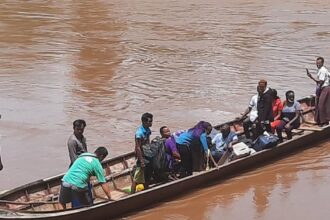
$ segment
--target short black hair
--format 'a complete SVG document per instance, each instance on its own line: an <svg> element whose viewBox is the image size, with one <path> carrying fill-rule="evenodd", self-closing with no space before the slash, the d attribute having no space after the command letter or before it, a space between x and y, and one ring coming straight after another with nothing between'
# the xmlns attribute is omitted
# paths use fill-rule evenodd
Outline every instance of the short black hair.
<svg viewBox="0 0 330 220"><path fill-rule="evenodd" d="M143 122L147 122L149 118L150 119L152 120L153 119L153 115L150 113L147 112L143 114L141 118L142 123Z"/></svg>
<svg viewBox="0 0 330 220"><path fill-rule="evenodd" d="M160 131L160 134L163 134L163 130L168 127L166 126L162 126L159 131Z"/></svg>
<svg viewBox="0 0 330 220"><path fill-rule="evenodd" d="M272 97L275 98L273 99L278 98L277 91L276 89L271 89L272 95Z"/></svg>
<svg viewBox="0 0 330 220"><path fill-rule="evenodd" d="M74 121L73 124L73 128L78 127L82 127L80 126L86 127L86 123L85 120L81 119L78 119Z"/></svg>
<svg viewBox="0 0 330 220"><path fill-rule="evenodd" d="M108 155L108 151L105 147L101 146L102 147L98 147L94 152L97 156L103 156L104 158Z"/></svg>
<svg viewBox="0 0 330 220"><path fill-rule="evenodd" d="M286 92L285 94L286 98L291 92L294 96L294 91L290 90Z"/></svg>
<svg viewBox="0 0 330 220"><path fill-rule="evenodd" d="M226 123L220 126L220 130L225 130L230 129L230 125Z"/></svg>
<svg viewBox="0 0 330 220"><path fill-rule="evenodd" d="M324 62L324 58L322 57L318 57L317 60L321 60L322 62L323 64Z"/></svg>

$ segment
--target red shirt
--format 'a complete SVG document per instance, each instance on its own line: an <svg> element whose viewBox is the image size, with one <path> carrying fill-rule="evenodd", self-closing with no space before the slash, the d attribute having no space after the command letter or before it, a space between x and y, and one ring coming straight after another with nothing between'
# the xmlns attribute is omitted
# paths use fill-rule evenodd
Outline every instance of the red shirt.
<svg viewBox="0 0 330 220"><path fill-rule="evenodd" d="M277 116L279 112L283 110L283 104L280 99L281 98L278 98L274 100L272 105L273 115L275 117Z"/></svg>

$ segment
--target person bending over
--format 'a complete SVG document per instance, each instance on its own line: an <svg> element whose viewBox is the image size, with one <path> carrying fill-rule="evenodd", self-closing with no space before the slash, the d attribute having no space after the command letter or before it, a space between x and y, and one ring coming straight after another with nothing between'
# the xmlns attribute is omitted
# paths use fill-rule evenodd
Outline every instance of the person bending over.
<svg viewBox="0 0 330 220"><path fill-rule="evenodd" d="M89 206L93 205L93 200L89 192L88 187L89 180L91 176L96 176L96 177L108 199L110 200L111 198L109 186L106 182L104 171L102 167L101 162L108 154L107 148L103 147L98 147L94 153L82 153L74 162L62 179L59 201L63 208L66 209L66 204L78 200L77 204L81 204L80 207ZM77 206L73 208L78 208Z"/></svg>

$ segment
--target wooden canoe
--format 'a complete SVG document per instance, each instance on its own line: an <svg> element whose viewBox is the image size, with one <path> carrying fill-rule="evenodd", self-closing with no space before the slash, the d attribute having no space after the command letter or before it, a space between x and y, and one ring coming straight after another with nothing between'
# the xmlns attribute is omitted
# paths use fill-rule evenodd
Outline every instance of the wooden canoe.
<svg viewBox="0 0 330 220"><path fill-rule="evenodd" d="M58 202L58 198L61 181L63 174L49 178L36 181L8 191L0 195L0 220L11 219L25 219L38 220L45 219L72 220L76 219L83 220L92 219L107 220L121 216L126 215L131 212L145 209L154 204L202 186L206 183L214 181L224 180L233 176L274 161L289 155L294 152L307 148L320 141L329 140L330 126L320 128L310 123L303 123L300 129L294 131L293 139L285 141L277 146L271 149L261 151L249 156L226 163L218 167L203 171L187 177L162 184L153 186L146 190L130 195L127 191L131 184L131 177L130 172L135 162L134 151L117 157L109 159L103 162L107 180L110 184L111 191L114 201L108 201L104 200L105 196L101 188L94 179L92 182L94 186L95 206L76 209L61 210ZM303 109L303 117L306 122L313 121L314 115L314 108L315 98L311 96L299 100ZM239 134L243 131L241 121L234 120L229 122L231 129ZM214 128L219 129L221 125L219 125Z"/></svg>

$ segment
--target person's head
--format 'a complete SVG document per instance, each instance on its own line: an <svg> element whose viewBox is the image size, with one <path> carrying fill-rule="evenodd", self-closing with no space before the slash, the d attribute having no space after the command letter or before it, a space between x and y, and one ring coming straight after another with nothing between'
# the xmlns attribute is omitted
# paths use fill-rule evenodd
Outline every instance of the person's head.
<svg viewBox="0 0 330 220"><path fill-rule="evenodd" d="M103 161L104 159L108 154L108 152L106 148L102 146L100 147L98 147L94 152L94 153L100 161Z"/></svg>
<svg viewBox="0 0 330 220"><path fill-rule="evenodd" d="M291 90L287 91L285 94L287 103L288 102L289 103L293 103L295 99L295 95L293 91Z"/></svg>
<svg viewBox="0 0 330 220"><path fill-rule="evenodd" d="M206 121L207 125L205 129L206 134L209 135L211 132L213 128L211 124L207 122Z"/></svg>
<svg viewBox="0 0 330 220"><path fill-rule="evenodd" d="M194 137L199 138L202 133L206 132L207 135L211 133L212 129L212 125L208 122L202 121L198 122L194 127L188 130L192 132Z"/></svg>
<svg viewBox="0 0 330 220"><path fill-rule="evenodd" d="M170 129L166 126L162 126L160 129L160 134L162 138L169 138L171 135Z"/></svg>
<svg viewBox="0 0 330 220"><path fill-rule="evenodd" d="M220 131L222 134L223 138L225 138L229 135L230 131L230 126L227 124L225 124L220 127Z"/></svg>
<svg viewBox="0 0 330 220"><path fill-rule="evenodd" d="M267 87L267 81L265 80L260 80L258 83L258 87L259 93L263 94Z"/></svg>
<svg viewBox="0 0 330 220"><path fill-rule="evenodd" d="M324 64L324 58L322 57L318 57L316 60L316 65L319 70Z"/></svg>
<svg viewBox="0 0 330 220"><path fill-rule="evenodd" d="M273 100L276 100L278 98L277 91L276 89L272 89L271 92L272 92L272 96Z"/></svg>
<svg viewBox="0 0 330 220"><path fill-rule="evenodd" d="M80 119L76 120L73 123L73 127L74 133L77 137L81 137L83 134L84 130L86 126L86 122L84 120Z"/></svg>
<svg viewBox="0 0 330 220"><path fill-rule="evenodd" d="M148 113L144 113L141 118L141 119L143 126L147 128L152 127L153 117L153 115L152 114L147 112Z"/></svg>

